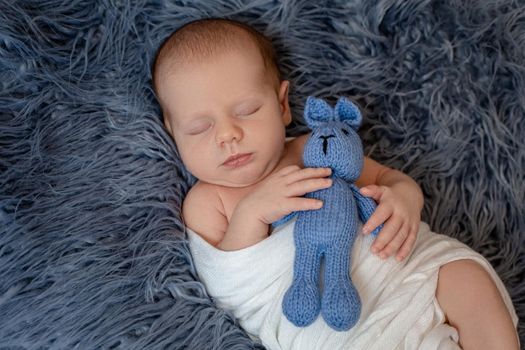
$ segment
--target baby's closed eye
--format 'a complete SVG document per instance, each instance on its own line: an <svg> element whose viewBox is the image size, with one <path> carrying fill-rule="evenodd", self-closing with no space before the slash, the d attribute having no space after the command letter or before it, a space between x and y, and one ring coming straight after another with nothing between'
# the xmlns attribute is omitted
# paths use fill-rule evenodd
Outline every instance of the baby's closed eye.
<svg viewBox="0 0 525 350"><path fill-rule="evenodd" d="M238 116L242 117L245 116L249 116L254 114L261 108L258 106L251 106L253 107L239 109L235 114Z"/></svg>
<svg viewBox="0 0 525 350"><path fill-rule="evenodd" d="M190 135L197 135L203 132L204 132L210 128L212 124L210 122L206 121L207 122L200 122L193 125L189 128L187 133Z"/></svg>
<svg viewBox="0 0 525 350"><path fill-rule="evenodd" d="M255 114L261 107L261 103L257 101L247 101L238 105L237 105L233 111L234 115L242 117L245 116L249 116Z"/></svg>

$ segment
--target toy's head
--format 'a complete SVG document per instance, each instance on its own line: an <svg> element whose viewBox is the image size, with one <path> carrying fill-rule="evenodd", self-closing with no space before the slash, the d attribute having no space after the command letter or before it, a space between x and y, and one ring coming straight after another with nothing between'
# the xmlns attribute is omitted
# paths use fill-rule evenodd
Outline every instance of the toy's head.
<svg viewBox="0 0 525 350"><path fill-rule="evenodd" d="M362 117L356 105L346 98L340 97L334 109L324 100L308 97L304 112L304 117L308 126L312 129L312 133L304 148L303 160L305 167L332 167L333 176L352 182L358 179L363 166L363 150L361 141L357 131L361 123Z"/></svg>

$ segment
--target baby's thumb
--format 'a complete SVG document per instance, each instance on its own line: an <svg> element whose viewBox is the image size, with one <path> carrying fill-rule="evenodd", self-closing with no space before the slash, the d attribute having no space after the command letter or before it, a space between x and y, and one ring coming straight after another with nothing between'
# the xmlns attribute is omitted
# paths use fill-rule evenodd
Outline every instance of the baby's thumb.
<svg viewBox="0 0 525 350"><path fill-rule="evenodd" d="M383 192L381 188L379 186L375 185L370 185L363 187L360 189L360 193L366 197L370 197L377 201L379 201L380 198Z"/></svg>

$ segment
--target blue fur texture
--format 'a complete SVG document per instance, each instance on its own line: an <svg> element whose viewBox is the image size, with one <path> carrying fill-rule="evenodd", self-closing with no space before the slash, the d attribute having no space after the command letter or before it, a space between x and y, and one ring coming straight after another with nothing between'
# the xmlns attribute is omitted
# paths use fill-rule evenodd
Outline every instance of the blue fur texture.
<svg viewBox="0 0 525 350"><path fill-rule="evenodd" d="M314 322L320 310L327 325L338 331L345 331L354 326L359 320L361 309L361 300L350 276L349 269L351 258L350 253L359 228L359 219L366 223L376 207L375 203L371 198L363 197L354 183L360 176L363 166L363 148L357 131L363 118L356 105L344 97L339 98L334 109L325 100L308 97L304 111L304 119L312 131L304 147L303 162L306 167L328 167L332 169L331 178L334 184L329 188L309 193L305 197L323 200L323 208L313 211L296 212L297 219L294 229L295 254L293 280L283 299L283 312L290 322L297 326L304 327ZM325 263L322 296L320 292L321 258ZM380 227L371 232L375 235L382 228Z"/></svg>
<svg viewBox="0 0 525 350"><path fill-rule="evenodd" d="M301 115L305 96L329 97L348 96L360 105L365 120L361 131L366 155L409 174L422 186L426 200L422 218L435 230L457 238L489 258L509 290L521 319L525 319L525 151L525 5L523 1L405 0L278 1L268 0L127 0L0 0L0 349L242 349L263 348L247 336L229 314L217 308L197 278L183 232L180 211L181 200L193 181L183 169L174 145L163 128L159 108L151 91L150 70L154 53L164 39L178 26L201 17L228 17L250 23L270 37L277 47L284 76L292 81L290 100L296 121L290 128L290 136L307 130ZM525 345L525 326L520 324L521 341Z"/></svg>

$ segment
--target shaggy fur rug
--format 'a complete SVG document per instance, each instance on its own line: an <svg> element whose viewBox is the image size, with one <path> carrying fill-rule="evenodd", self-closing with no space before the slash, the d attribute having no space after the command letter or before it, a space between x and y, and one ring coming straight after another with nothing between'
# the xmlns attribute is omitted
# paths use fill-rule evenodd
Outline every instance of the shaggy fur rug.
<svg viewBox="0 0 525 350"><path fill-rule="evenodd" d="M426 200L423 217L435 231L458 238L485 256L492 263L509 290L521 319L525 318L525 113L525 6L522 1L448 0L370 0L315 1L231 0L110 0L0 0L0 349L242 349L263 347L251 340L228 313L217 308L197 278L184 235L180 214L181 202L193 179L183 170L173 143L163 129L159 109L150 86L150 68L156 49L175 28L189 21L204 17L228 17L250 23L273 39L279 52L284 75L292 82L291 101L296 120L288 132L293 136L306 131L301 116L305 95L334 99L347 95L363 107L366 119L362 134L368 155L411 176L422 186ZM525 326L520 324L521 341L525 344Z"/></svg>

